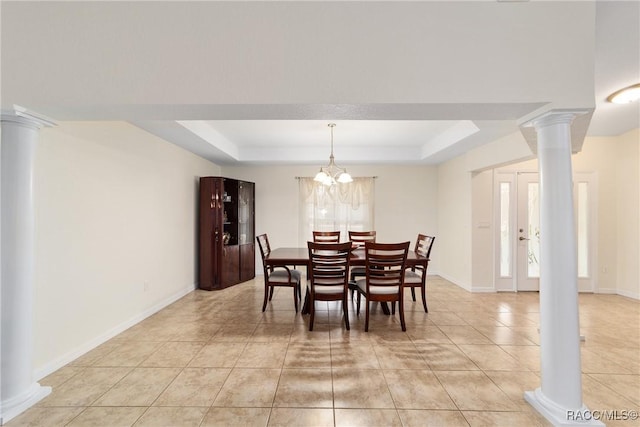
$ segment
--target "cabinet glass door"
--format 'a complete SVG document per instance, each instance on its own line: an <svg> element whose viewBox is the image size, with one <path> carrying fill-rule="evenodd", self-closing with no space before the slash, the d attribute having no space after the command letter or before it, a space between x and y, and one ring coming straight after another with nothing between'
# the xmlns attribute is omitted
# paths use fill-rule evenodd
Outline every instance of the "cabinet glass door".
<svg viewBox="0 0 640 427"><path fill-rule="evenodd" d="M237 213L238 205L238 192L237 181L224 178L224 192L222 196L223 204L223 222L224 226L223 243L225 245L238 245L238 217Z"/></svg>
<svg viewBox="0 0 640 427"><path fill-rule="evenodd" d="M254 220L253 216L254 204L254 198L253 183L243 182L239 182L238 189L238 210L239 234L238 239L239 245L253 243L254 235Z"/></svg>

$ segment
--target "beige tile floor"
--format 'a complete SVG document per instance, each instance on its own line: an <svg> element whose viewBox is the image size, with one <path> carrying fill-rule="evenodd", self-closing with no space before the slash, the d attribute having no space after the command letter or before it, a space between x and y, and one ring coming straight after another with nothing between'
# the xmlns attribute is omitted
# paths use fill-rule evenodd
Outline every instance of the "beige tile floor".
<svg viewBox="0 0 640 427"><path fill-rule="evenodd" d="M363 332L364 318L350 311L351 331L344 330L338 303L318 303L314 332L308 332L308 317L294 313L291 289L278 289L265 314L261 312L263 292L261 278L218 292L195 291L40 381L54 388L51 395L6 425L13 426L426 426L539 426L549 425L523 400L523 392L539 387L538 297L536 293L471 294L434 275L428 282L429 314L422 312L420 301L406 303L407 333L402 333L397 316L384 316L378 308L373 309L369 334ZM619 296L580 294L581 333L587 337L582 346L583 390L585 404L592 410L640 410L640 302ZM640 421L617 420L606 425L640 425Z"/></svg>

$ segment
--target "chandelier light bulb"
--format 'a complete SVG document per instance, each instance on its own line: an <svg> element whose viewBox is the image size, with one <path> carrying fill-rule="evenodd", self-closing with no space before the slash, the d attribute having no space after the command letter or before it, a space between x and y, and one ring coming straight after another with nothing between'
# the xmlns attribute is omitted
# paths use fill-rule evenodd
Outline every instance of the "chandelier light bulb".
<svg viewBox="0 0 640 427"><path fill-rule="evenodd" d="M314 179L314 181L324 183L328 177L328 175L321 169L316 175Z"/></svg>
<svg viewBox="0 0 640 427"><path fill-rule="evenodd" d="M347 173L345 169L345 172L340 174L337 180L340 183L348 183L353 182L353 179L350 174Z"/></svg>

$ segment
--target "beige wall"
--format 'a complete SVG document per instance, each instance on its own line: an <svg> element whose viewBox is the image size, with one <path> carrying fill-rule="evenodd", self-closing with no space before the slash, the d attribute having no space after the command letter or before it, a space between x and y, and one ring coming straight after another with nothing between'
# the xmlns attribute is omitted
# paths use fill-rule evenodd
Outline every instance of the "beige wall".
<svg viewBox="0 0 640 427"><path fill-rule="evenodd" d="M617 250L617 293L634 298L640 299L640 269L638 261L640 256L640 212L638 208L640 200L640 129L620 136L615 143L619 146L617 168L616 166L618 191L617 206L617 235L618 239Z"/></svg>
<svg viewBox="0 0 640 427"><path fill-rule="evenodd" d="M495 231L494 226L493 170L473 173L471 178L472 192L471 201L472 205L471 238L472 242L471 253L471 271L472 277L471 282L473 291L494 291L494 269L495 263L493 250L487 250L487 246L493 247Z"/></svg>
<svg viewBox="0 0 640 427"><path fill-rule="evenodd" d="M496 168L504 164L511 164L515 162L525 161L535 157L521 132L516 132L496 140L490 143L480 146L465 154L467 171L481 171Z"/></svg>
<svg viewBox="0 0 640 427"><path fill-rule="evenodd" d="M123 122L97 123L60 123L59 127L43 129L37 152L35 184L36 224L36 254L34 324L34 368L38 377L45 375L193 289L196 282L195 274L197 181L199 176L219 173L220 167Z"/></svg>
<svg viewBox="0 0 640 427"><path fill-rule="evenodd" d="M440 275L468 290L472 289L471 266L471 224L472 220L471 213L471 196L472 192L471 179L471 173L466 170L466 161L465 156L461 156L438 166L438 196L437 200L438 230L438 249L439 257L438 271Z"/></svg>

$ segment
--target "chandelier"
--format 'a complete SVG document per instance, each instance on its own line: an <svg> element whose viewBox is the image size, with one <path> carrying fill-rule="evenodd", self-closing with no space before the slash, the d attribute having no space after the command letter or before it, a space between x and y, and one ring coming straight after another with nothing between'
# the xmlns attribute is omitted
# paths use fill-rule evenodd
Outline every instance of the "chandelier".
<svg viewBox="0 0 640 427"><path fill-rule="evenodd" d="M347 173L346 168L342 168L336 165L333 152L333 128L337 125L333 123L328 124L331 130L331 152L328 165L320 168L320 170L315 176L314 180L328 186L336 185L336 182L341 183L349 183L353 181L353 178Z"/></svg>

